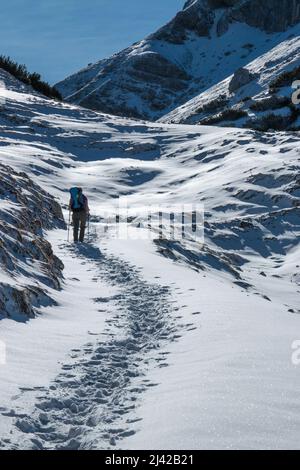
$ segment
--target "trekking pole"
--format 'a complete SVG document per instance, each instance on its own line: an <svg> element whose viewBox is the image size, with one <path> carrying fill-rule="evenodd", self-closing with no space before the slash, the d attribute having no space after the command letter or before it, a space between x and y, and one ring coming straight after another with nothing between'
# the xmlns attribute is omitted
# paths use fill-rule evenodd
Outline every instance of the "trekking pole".
<svg viewBox="0 0 300 470"><path fill-rule="evenodd" d="M90 212L88 215L88 242L90 242Z"/></svg>
<svg viewBox="0 0 300 470"><path fill-rule="evenodd" d="M71 216L71 212L69 209L69 213L68 228L68 233L67 240L69 243L70 239L70 230Z"/></svg>

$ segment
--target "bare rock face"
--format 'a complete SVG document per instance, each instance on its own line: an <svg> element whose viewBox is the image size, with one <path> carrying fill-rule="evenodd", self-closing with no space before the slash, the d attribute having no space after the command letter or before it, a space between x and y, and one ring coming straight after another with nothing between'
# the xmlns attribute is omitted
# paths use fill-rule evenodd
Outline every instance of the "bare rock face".
<svg viewBox="0 0 300 470"><path fill-rule="evenodd" d="M59 289L61 284L63 264L54 254L50 243L44 238L43 229L64 228L65 224L60 206L54 199L31 180L26 174L14 172L11 168L0 164L0 267L2 274L0 281L0 317L7 316L14 318L18 318L23 315L30 317L34 316L35 308L41 305L48 304L52 302L47 291L48 287Z"/></svg>
<svg viewBox="0 0 300 470"><path fill-rule="evenodd" d="M248 70L249 69L243 68L239 68L235 73L229 84L229 93L233 93L240 89L242 86L246 85L256 78L257 77Z"/></svg>
<svg viewBox="0 0 300 470"><path fill-rule="evenodd" d="M190 4L186 4L184 9L178 13L172 21L152 36L152 38L166 41L177 44L183 44L187 38L187 33L193 31L199 36L209 36L211 28L214 22L214 15L207 2L200 2L191 2Z"/></svg>
<svg viewBox="0 0 300 470"><path fill-rule="evenodd" d="M153 76L160 77L168 79L171 77L175 79L182 80L188 80L189 77L185 71L174 64L168 61L163 57L156 53L149 52L144 54L141 56L137 56L132 64L132 69L139 72L143 73L147 75L147 80L151 79L151 74L153 81Z"/></svg>
<svg viewBox="0 0 300 470"><path fill-rule="evenodd" d="M101 88L101 93L96 92L88 92L86 96L81 96L81 92L77 93L77 98L82 106L96 110L99 109L107 113L125 115L132 118L142 119L146 117L141 113L139 109L130 104L124 97L134 95L138 96L143 100L150 102L152 111L163 109L169 105L177 92L184 91L190 78L188 74L181 68L158 53L150 51L147 51L140 55L129 55L122 60L122 69L118 75L115 75L115 70L119 71L120 64L119 57L114 58L103 70L99 77L113 75ZM86 86L83 91L86 95L87 87ZM90 84L92 91L93 83Z"/></svg>
<svg viewBox="0 0 300 470"><path fill-rule="evenodd" d="M239 2L241 0L208 0L208 5L212 8L221 8L233 6Z"/></svg>
<svg viewBox="0 0 300 470"><path fill-rule="evenodd" d="M170 42L182 44L186 39L189 32L193 31L199 36L210 36L211 31L215 18L216 10L224 9L224 11L217 25L217 31L219 35L223 35L232 23L239 22L255 27L270 33L285 31L287 28L296 24L300 21L300 0L197 0L188 0L184 6L183 10L179 12L173 20L157 32L153 37L158 39L162 39Z"/></svg>
<svg viewBox="0 0 300 470"><path fill-rule="evenodd" d="M250 26L256 27L270 33L285 31L287 28L296 24L300 21L300 0L240 0L225 12L220 20L217 28L220 35L227 31L231 23L236 22L246 23Z"/></svg>

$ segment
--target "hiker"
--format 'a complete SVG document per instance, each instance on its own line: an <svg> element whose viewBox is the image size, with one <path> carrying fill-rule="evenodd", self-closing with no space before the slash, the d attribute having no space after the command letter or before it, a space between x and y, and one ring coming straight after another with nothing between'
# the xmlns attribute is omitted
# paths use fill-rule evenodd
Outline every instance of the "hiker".
<svg viewBox="0 0 300 470"><path fill-rule="evenodd" d="M87 197L83 193L82 188L72 188L70 191L71 196L69 205L69 209L72 213L73 226L74 242L77 243L78 241L78 234L79 236L79 241L82 242L84 241L85 232L86 224L88 218L90 214L89 210L88 201Z"/></svg>

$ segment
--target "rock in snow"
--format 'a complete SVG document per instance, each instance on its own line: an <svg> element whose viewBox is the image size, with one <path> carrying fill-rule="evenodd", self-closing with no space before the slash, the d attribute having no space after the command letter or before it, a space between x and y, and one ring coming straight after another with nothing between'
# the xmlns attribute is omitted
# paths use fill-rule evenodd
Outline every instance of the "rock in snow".
<svg viewBox="0 0 300 470"><path fill-rule="evenodd" d="M255 76L249 72L250 71L245 68L239 68L235 73L232 78L229 84L229 92L232 93L236 92L238 90L243 86L248 84L249 83L253 80L254 80Z"/></svg>

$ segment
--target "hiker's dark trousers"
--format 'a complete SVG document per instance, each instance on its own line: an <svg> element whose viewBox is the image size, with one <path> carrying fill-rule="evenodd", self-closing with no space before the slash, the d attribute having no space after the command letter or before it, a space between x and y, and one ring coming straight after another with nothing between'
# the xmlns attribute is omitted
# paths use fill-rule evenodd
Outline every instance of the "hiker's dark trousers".
<svg viewBox="0 0 300 470"><path fill-rule="evenodd" d="M87 218L87 214L86 211L80 211L78 212L73 212L73 218L74 238L74 242L78 242L78 234L79 236L79 241L82 242L84 241L85 231Z"/></svg>

